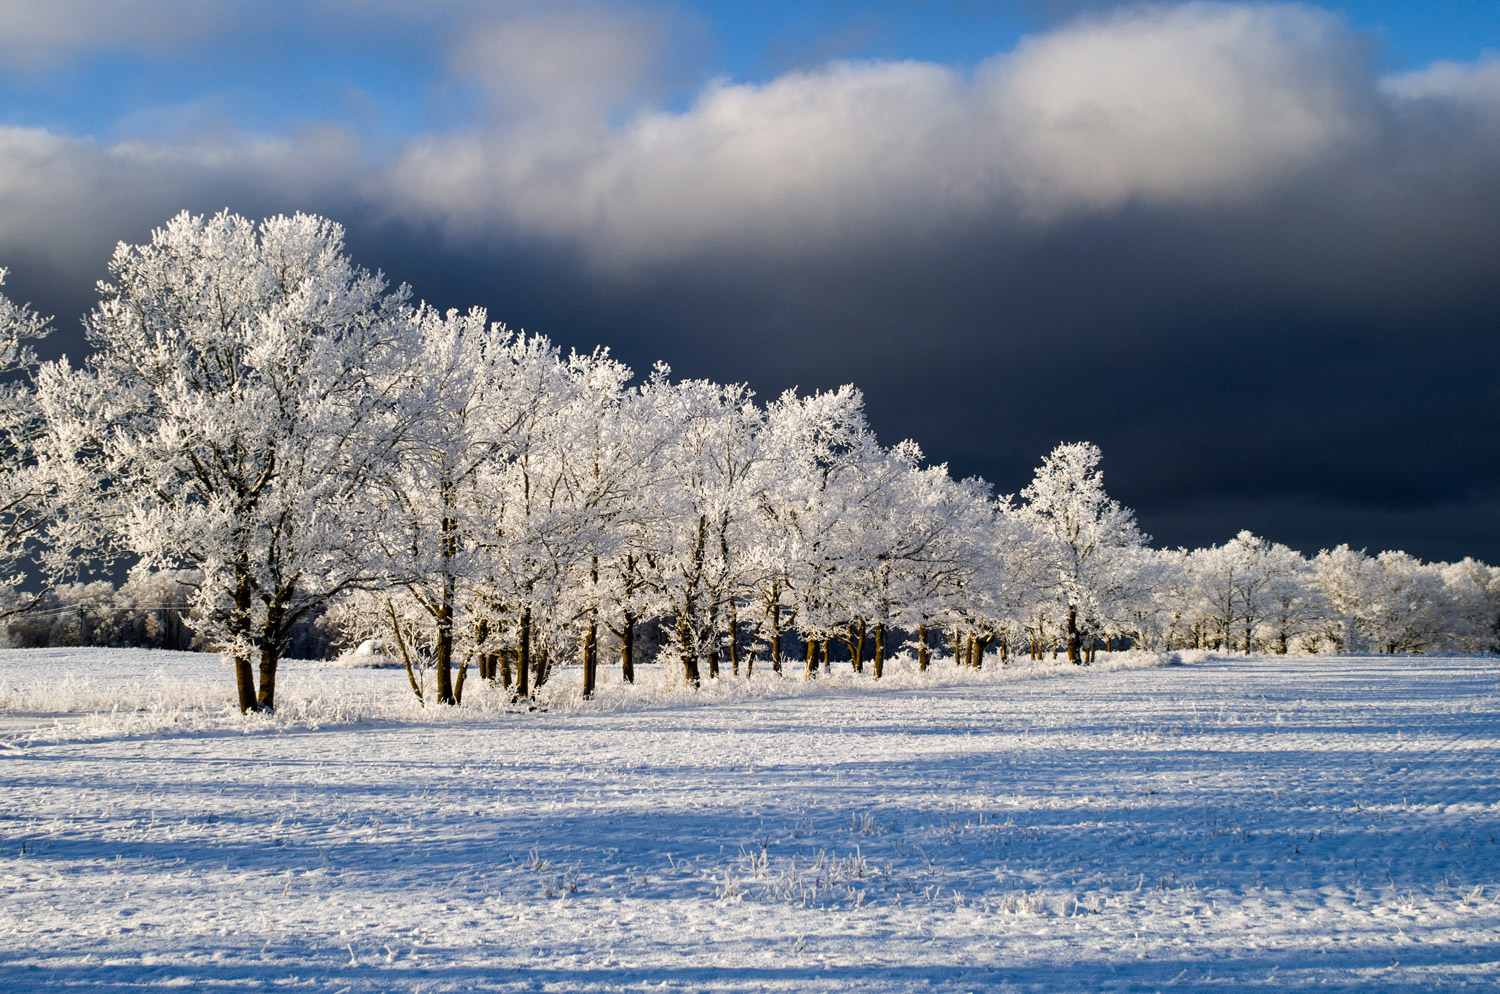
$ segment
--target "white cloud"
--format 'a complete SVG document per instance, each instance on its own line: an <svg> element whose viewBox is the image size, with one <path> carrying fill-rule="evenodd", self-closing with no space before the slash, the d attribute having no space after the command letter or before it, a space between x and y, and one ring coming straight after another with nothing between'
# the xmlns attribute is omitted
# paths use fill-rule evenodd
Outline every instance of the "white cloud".
<svg viewBox="0 0 1500 994"><path fill-rule="evenodd" d="M62 137L39 129L0 127L0 259L10 263L22 260L62 272L101 274L114 237L144 238L149 229L188 205L198 210L214 210L233 201L293 205L285 210L327 202L360 178L356 151L348 136L336 131L308 131L289 138L234 137L224 141L174 145L140 142L101 145L90 139Z"/></svg>
<svg viewBox="0 0 1500 994"><path fill-rule="evenodd" d="M1358 139L1371 124L1361 49L1331 15L1300 6L1190 4L1181 6L1136 8L1109 17L1082 20L1067 28L1023 42L1015 52L990 61L976 84L993 117L1001 141L990 154L1018 186L1029 210L1050 211L1076 206L1112 208L1133 200L1162 203L1194 202L1250 193Z"/></svg>
<svg viewBox="0 0 1500 994"><path fill-rule="evenodd" d="M1390 77L1382 82L1382 88L1392 96L1405 101L1438 100L1492 105L1500 105L1500 54L1489 52L1476 63L1465 64L1448 61L1437 62L1427 68Z"/></svg>
<svg viewBox="0 0 1500 994"><path fill-rule="evenodd" d="M1370 88L1358 45L1330 15L1304 7L1192 4L1134 9L1035 37L981 67L971 80L946 67L919 63L840 63L755 86L714 84L684 113L650 113L620 128L433 135L412 144L389 177L391 197L414 212L445 217L458 229L497 225L576 242L607 266L683 255L713 244L815 247L857 236L894 237L977 217L1034 223L1080 211L1111 210L1130 203L1194 204L1248 196L1359 140L1370 126Z"/></svg>
<svg viewBox="0 0 1500 994"><path fill-rule="evenodd" d="M836 65L816 73L787 75L763 87L711 85L688 113L651 113L618 130L581 130L560 134L545 128L491 135L431 136L411 146L389 178L393 199L464 225L493 223L584 243L603 256L643 258L676 253L708 239L750 237L783 243L818 237L851 212L881 215L896 206L883 198L928 186L932 164L953 132L963 88L952 72L933 65L901 64Z"/></svg>
<svg viewBox="0 0 1500 994"><path fill-rule="evenodd" d="M1368 170L1382 170L1382 128L1394 127L1389 103L1437 93L1500 108L1500 69L1494 59L1471 67L1440 67L1379 84L1364 61L1362 43L1327 13L1300 6L1192 4L1141 8L1090 18L1032 38L969 73L919 62L836 63L756 85L713 82L683 111L654 110L612 125L609 95L645 74L656 37L650 23L515 8L467 34L453 63L510 100L530 101L533 113L487 119L461 131L423 135L403 144L384 165L371 165L348 136L328 131L267 139L204 131L197 140L104 145L23 129L0 129L0 260L18 248L66 244L69 231L157 224L176 210L246 190L275 209L357 201L392 215L481 240L497 232L575 246L601 268L627 271L728 248L794 257L860 250L883 241L937 245L975 227L1034 226L1135 205L1174 207L1242 203L1364 150Z"/></svg>

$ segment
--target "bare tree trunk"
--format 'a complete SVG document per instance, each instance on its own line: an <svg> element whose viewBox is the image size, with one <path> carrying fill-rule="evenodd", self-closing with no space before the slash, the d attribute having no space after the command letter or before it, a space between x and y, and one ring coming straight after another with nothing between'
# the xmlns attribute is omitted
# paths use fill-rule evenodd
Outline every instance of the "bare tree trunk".
<svg viewBox="0 0 1500 994"><path fill-rule="evenodd" d="M817 677L817 642L810 632L806 638L805 655L805 672L804 679L811 680Z"/></svg>
<svg viewBox="0 0 1500 994"><path fill-rule="evenodd" d="M285 616L279 602L269 605L260 640L260 655L259 666L260 684L256 702L257 710L273 712L275 704L276 675L281 652L281 626Z"/></svg>
<svg viewBox="0 0 1500 994"><path fill-rule="evenodd" d="M597 657L596 653L597 631L597 623L591 620L584 637L582 648L583 683L582 697L586 700L593 698L596 691L596 669Z"/></svg>
<svg viewBox="0 0 1500 994"><path fill-rule="evenodd" d="M777 600L772 605L769 612L771 625L770 642L770 652L773 672L780 674L782 670L782 656L779 597L779 586L772 588Z"/></svg>
<svg viewBox="0 0 1500 994"><path fill-rule="evenodd" d="M583 661L584 679L582 694L584 700L592 699L596 691L597 671L598 606L596 601L590 608L589 624L584 639ZM590 575L592 595L597 601L598 581L598 557L594 555L591 559L591 571Z"/></svg>
<svg viewBox="0 0 1500 994"><path fill-rule="evenodd" d="M759 657L762 626L760 622L750 623L748 638L746 642L748 649L745 659L745 676L747 680L752 679L755 665Z"/></svg>
<svg viewBox="0 0 1500 994"><path fill-rule="evenodd" d="M995 636L992 634L976 634L974 641L974 652L972 664L975 669L982 669L984 653L988 647L994 640Z"/></svg>
<svg viewBox="0 0 1500 994"><path fill-rule="evenodd" d="M494 656L489 650L487 644L489 632L488 619L482 616L475 621L474 632L475 651L477 656L479 668L479 676L481 680L493 682L495 678L494 667Z"/></svg>
<svg viewBox="0 0 1500 994"><path fill-rule="evenodd" d="M435 664L437 672L437 693L439 704L457 705L457 698L454 691L451 668L454 643L453 623L454 615L455 585L451 565L457 553L457 520L450 514L445 514L440 523L440 538L439 549L442 565L440 598L436 615ZM454 505L453 485L445 480L439 487L444 508L450 508Z"/></svg>
<svg viewBox="0 0 1500 994"><path fill-rule="evenodd" d="M619 634L620 640L620 655L622 671L622 677L626 683L634 683L634 635L637 618L631 611L625 610L623 618L622 627Z"/></svg>
<svg viewBox="0 0 1500 994"><path fill-rule="evenodd" d="M169 621L170 643L168 647L175 650L185 650L190 647L182 612L175 610L169 610L168 615Z"/></svg>
<svg viewBox="0 0 1500 994"><path fill-rule="evenodd" d="M831 674L831 639L824 638L821 643L822 651L822 669L825 674Z"/></svg>
<svg viewBox="0 0 1500 994"><path fill-rule="evenodd" d="M694 549L691 560L692 568L685 586L682 608L678 614L679 638L685 681L695 689L701 686L701 676L698 657L699 648L698 641L696 601L697 585L702 576L707 532L707 515L700 514L698 522Z"/></svg>
<svg viewBox="0 0 1500 994"><path fill-rule="evenodd" d="M463 690L469 666L469 658L467 654L461 659L457 675L454 682L454 704L457 705L461 703Z"/></svg>
<svg viewBox="0 0 1500 994"><path fill-rule="evenodd" d="M929 664L928 635L928 629L926 625L919 625L918 634L918 657L919 671L925 672L928 668Z"/></svg>
<svg viewBox="0 0 1500 994"><path fill-rule="evenodd" d="M729 643L728 649L732 674L738 678L740 671L740 664L738 642L739 635L737 619L737 606L731 599L728 627Z"/></svg>
<svg viewBox="0 0 1500 994"><path fill-rule="evenodd" d="M391 629L404 663L411 687L420 704L425 708L425 698L422 684L418 679L414 665L400 629L400 625L392 603L389 598L385 601L391 624Z"/></svg>
<svg viewBox="0 0 1500 994"><path fill-rule="evenodd" d="M878 680L882 678L885 659L885 648L886 626L882 621L875 625L874 638L873 679Z"/></svg>
<svg viewBox="0 0 1500 994"><path fill-rule="evenodd" d="M685 615L680 615L678 623L681 661L684 668L684 676L688 685L696 689L701 686L701 677L699 669L696 647L692 644L689 624Z"/></svg>
<svg viewBox="0 0 1500 994"><path fill-rule="evenodd" d="M441 598L436 615L436 636L434 648L434 663L437 681L437 699L440 704L452 705L457 703L453 687L451 667L453 652L453 620L452 581L445 577Z"/></svg>
<svg viewBox="0 0 1500 994"><path fill-rule="evenodd" d="M234 611L231 617L235 671L241 713L248 713L258 709L252 668L250 659L252 594L247 567L237 573Z"/></svg>
<svg viewBox="0 0 1500 994"><path fill-rule="evenodd" d="M551 657L549 648L544 644L537 652L533 653L535 662L533 676L533 689L539 689L550 676Z"/></svg>
<svg viewBox="0 0 1500 994"><path fill-rule="evenodd" d="M1081 665L1083 661L1081 655L1081 642L1080 633L1077 626L1077 607L1071 604L1068 609L1067 622L1067 652L1068 660L1076 665Z"/></svg>
<svg viewBox="0 0 1500 994"><path fill-rule="evenodd" d="M528 603L522 610L517 653L517 674L516 699L528 699L531 695L530 679L531 663L531 641L532 615L531 608Z"/></svg>
<svg viewBox="0 0 1500 994"><path fill-rule="evenodd" d="M274 701L277 667L280 656L279 647L274 643L262 643L260 650L259 668L260 672L260 685L257 697L256 711L274 712Z"/></svg>

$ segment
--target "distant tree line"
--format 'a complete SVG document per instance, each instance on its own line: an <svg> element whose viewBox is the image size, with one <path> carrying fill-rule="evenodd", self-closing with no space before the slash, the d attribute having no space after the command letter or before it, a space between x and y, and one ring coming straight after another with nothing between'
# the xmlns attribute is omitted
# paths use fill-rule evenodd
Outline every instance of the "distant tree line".
<svg viewBox="0 0 1500 994"><path fill-rule="evenodd" d="M878 445L854 387L758 403L745 386L676 379L660 364L642 381L605 351L564 354L544 337L514 332L477 310L438 312L347 259L339 225L304 214L256 222L230 214L175 217L144 245L119 245L86 326L93 353L82 366L37 363L26 343L46 331L46 321L0 296L0 363L14 374L2 400L7 465L0 514L12 639L62 619L64 598L145 605L170 595L190 613L193 638L233 659L242 709L273 708L278 660L309 649L309 631L378 641L405 663L419 697L418 669L434 673L436 702L459 704L470 671L527 698L564 661L579 662L586 697L608 657L632 680L645 628L663 633L688 685L765 666L815 677L837 654L878 680L893 652L910 650L923 669L938 650L971 667L1023 653L1088 663L1100 647L1205 648L1244 652L1493 652L1500 620L1500 573L1483 563L1425 564L1399 552L1371 556L1342 547L1308 558L1245 532L1214 549L1153 551L1129 511L1105 494L1095 445L1058 445L1018 496L995 496L986 483L925 464L915 442ZM129 557L137 563L122 590L62 585L84 564ZM140 639L165 638L140 605L123 611ZM36 558L54 587L23 594L23 565Z"/></svg>
<svg viewBox="0 0 1500 994"><path fill-rule="evenodd" d="M198 630L190 595L198 584L195 572L165 570L155 572L135 571L120 585L103 579L87 582L60 583L27 600L27 610L10 614L0 625L1 645L18 648L125 647L188 651L212 651L215 647ZM342 633L323 618L296 627L288 637L286 655L294 658L327 659L339 652Z"/></svg>

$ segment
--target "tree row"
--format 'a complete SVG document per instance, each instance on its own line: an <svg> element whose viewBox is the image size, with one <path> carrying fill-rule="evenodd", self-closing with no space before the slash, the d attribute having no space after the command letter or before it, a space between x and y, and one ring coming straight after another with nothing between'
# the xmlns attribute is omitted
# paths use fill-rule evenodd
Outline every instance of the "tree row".
<svg viewBox="0 0 1500 994"><path fill-rule="evenodd" d="M297 629L322 616L353 637L377 640L404 662L416 694L455 705L471 672L527 698L563 662L579 662L585 697L607 661L632 680L645 626L667 633L670 658L688 684L766 666L816 675L836 644L856 669L878 679L892 653L910 650L922 668L939 649L970 666L1022 652L1088 662L1098 647L1215 647L1240 651L1489 651L1495 647L1500 577L1481 562L1428 565L1396 552L1372 557L1341 547L1311 559L1243 532L1220 548L1153 551L1129 511L1105 494L1095 445L1058 446L1014 498L925 463L915 442L879 445L854 387L758 402L744 385L673 379L664 365L640 379L603 349L583 355L490 321L482 310L439 312L348 259L338 224L307 214L253 221L229 213L176 216L143 244L118 246L85 327L92 352L82 364L37 363L26 343L46 332L46 321L0 296L0 363L23 372L3 393L6 468L0 527L13 613L37 602L22 580L31 561L55 583L77 575L81 565L133 561L134 576L173 570L201 635L233 660L241 708L273 708L278 663Z"/></svg>

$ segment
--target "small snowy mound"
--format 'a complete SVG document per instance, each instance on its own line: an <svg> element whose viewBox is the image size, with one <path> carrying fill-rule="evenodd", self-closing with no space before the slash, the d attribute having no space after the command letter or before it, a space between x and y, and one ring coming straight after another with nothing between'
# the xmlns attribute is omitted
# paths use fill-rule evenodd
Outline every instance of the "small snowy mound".
<svg viewBox="0 0 1500 994"><path fill-rule="evenodd" d="M383 643L375 639L367 639L351 650L345 652L336 659L334 665L347 668L389 668L402 666L400 662L387 652Z"/></svg>

